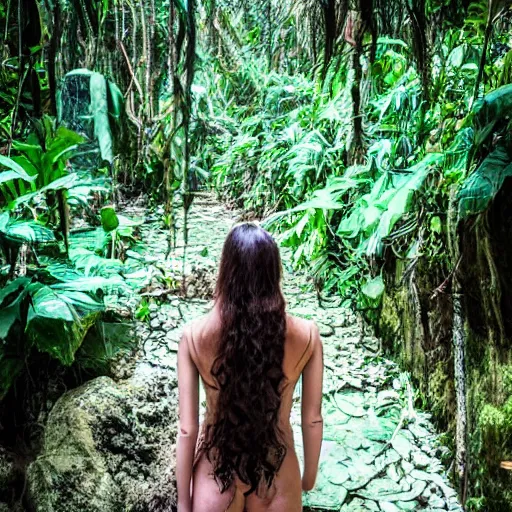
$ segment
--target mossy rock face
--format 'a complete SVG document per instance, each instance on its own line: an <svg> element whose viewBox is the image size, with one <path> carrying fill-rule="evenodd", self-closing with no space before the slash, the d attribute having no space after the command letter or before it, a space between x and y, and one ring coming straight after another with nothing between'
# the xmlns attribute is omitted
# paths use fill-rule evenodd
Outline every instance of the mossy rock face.
<svg viewBox="0 0 512 512"><path fill-rule="evenodd" d="M174 466L174 449L177 429L176 378L173 372L141 366L130 380L118 383L106 377L98 378L62 396L50 414L46 428L42 453L28 468L27 475L30 500L36 512L156 511L172 509L176 501Z"/></svg>
<svg viewBox="0 0 512 512"><path fill-rule="evenodd" d="M0 500L4 499L7 495L9 490L13 484L16 479L16 470L12 459L2 446L0 446Z"/></svg>
<svg viewBox="0 0 512 512"><path fill-rule="evenodd" d="M429 379L426 385L428 392L428 398L431 405L431 410L435 417L445 425L450 426L450 430L454 428L454 424L456 401L454 385L453 381L450 376L449 371L448 364L442 361L438 361L429 375Z"/></svg>
<svg viewBox="0 0 512 512"><path fill-rule="evenodd" d="M0 512L8 511L9 512L15 512L18 510L12 502L15 494L14 489L21 489L23 485L23 475L20 470L16 465L12 456L7 452L3 446L0 446Z"/></svg>

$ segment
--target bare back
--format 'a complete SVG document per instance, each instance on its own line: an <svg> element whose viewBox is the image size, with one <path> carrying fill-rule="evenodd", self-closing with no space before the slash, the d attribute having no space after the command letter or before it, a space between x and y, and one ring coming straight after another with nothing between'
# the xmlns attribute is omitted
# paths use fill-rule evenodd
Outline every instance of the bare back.
<svg viewBox="0 0 512 512"><path fill-rule="evenodd" d="M253 493L246 498L244 494L250 487L236 479L235 484L228 492L221 494L212 474L212 468L201 448L201 435L205 426L214 421L218 392L210 370L218 352L221 325L218 311L215 307L209 314L186 327L183 336L192 361L200 376L205 390L207 406L194 462L192 500L193 511L230 512L282 511L293 512L302 510L302 490L300 470L295 450L290 418L294 389L302 373L310 373L309 378L304 379L302 414L303 429L312 427L321 423L322 375L323 371L321 343L317 328L314 322L287 315L286 324L285 351L283 365L285 380L279 417L279 425L285 437L287 453L271 490L264 499ZM304 440L306 466L309 459L316 459L317 467L321 435L320 429L320 440L317 432L314 440L308 443L307 435Z"/></svg>

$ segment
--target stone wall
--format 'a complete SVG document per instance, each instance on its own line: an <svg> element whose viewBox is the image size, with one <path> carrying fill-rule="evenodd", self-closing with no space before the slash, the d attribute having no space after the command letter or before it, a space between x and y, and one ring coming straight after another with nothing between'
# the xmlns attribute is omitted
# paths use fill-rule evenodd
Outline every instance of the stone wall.
<svg viewBox="0 0 512 512"><path fill-rule="evenodd" d="M460 277L465 318L466 354L466 376L468 411L468 461L467 502L468 510L512 511L512 471L505 469L503 462L512 461L512 224L512 205L509 200L512 186L508 183L498 196L489 211L460 227L459 240L462 257L458 273ZM385 351L395 357L412 375L420 392L418 399L431 409L440 429L448 431L447 443L451 444L455 431L456 409L452 339L451 273L439 263L428 262L423 257L412 269L409 261L389 257L385 264L386 293L383 299L379 318L375 324L377 334L382 337Z"/></svg>

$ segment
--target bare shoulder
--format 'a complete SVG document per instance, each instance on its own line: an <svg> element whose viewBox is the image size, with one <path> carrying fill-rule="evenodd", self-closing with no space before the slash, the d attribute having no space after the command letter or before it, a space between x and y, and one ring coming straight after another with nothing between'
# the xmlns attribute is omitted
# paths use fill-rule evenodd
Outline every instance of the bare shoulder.
<svg viewBox="0 0 512 512"><path fill-rule="evenodd" d="M312 333L313 332L318 329L314 320L305 319L305 318L295 316L288 314L287 317L287 329L290 334L308 340Z"/></svg>
<svg viewBox="0 0 512 512"><path fill-rule="evenodd" d="M304 351L309 352L318 344L319 338L319 331L315 321L298 317L287 315L287 340L298 349L300 346Z"/></svg>
<svg viewBox="0 0 512 512"><path fill-rule="evenodd" d="M211 319L210 320L211 313L209 313L190 321L183 325L182 332L189 337L193 337L195 338L199 336L209 324Z"/></svg>

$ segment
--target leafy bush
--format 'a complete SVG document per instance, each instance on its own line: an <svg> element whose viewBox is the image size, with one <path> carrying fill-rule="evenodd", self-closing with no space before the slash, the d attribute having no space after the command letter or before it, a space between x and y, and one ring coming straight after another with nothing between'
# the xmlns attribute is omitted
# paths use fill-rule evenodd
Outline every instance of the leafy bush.
<svg viewBox="0 0 512 512"><path fill-rule="evenodd" d="M45 352L65 366L69 366L75 361L75 355L91 328L100 321L105 308L102 298L103 289L124 288L125 284L121 279L88 277L65 265L53 264L29 276L19 277L7 283L0 291L0 369L0 399L5 395L17 376L22 370L32 351Z"/></svg>

